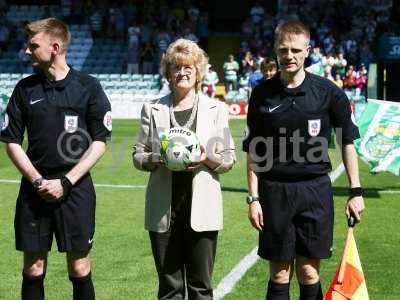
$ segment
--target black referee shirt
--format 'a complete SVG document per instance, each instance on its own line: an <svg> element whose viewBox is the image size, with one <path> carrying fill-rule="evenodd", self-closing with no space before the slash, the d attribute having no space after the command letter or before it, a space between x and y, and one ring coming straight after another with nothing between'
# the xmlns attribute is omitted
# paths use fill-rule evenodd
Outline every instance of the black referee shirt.
<svg viewBox="0 0 400 300"><path fill-rule="evenodd" d="M28 140L27 154L36 169L45 174L62 171L68 171L76 164L93 141L105 141L111 137L112 124L110 103L105 94L99 82L94 78L71 69L63 80L51 82L44 74L36 74L23 79L17 84L9 101L6 112L8 121L3 128L0 137L0 141L7 143L23 144L25 128L27 132Z"/></svg>
<svg viewBox="0 0 400 300"><path fill-rule="evenodd" d="M248 129L247 136L243 142L243 150L257 156L252 157L259 167L257 171L258 176L266 179L290 181L306 179L326 174L331 170L331 164L328 155L328 146L330 141L332 128L336 130L337 135L341 136L343 144L349 144L360 136L352 114L349 100L343 91L327 79L306 72L305 80L298 88L287 88L282 85L279 73L271 79L261 83L253 90L249 103L247 122Z"/></svg>

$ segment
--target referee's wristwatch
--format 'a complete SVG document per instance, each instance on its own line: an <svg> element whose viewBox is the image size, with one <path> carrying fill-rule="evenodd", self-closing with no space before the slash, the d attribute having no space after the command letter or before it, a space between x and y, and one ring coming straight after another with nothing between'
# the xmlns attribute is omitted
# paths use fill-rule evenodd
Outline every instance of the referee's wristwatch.
<svg viewBox="0 0 400 300"><path fill-rule="evenodd" d="M32 184L35 190L38 190L40 187L42 183L43 179L43 177L40 177L36 179L32 182Z"/></svg>
<svg viewBox="0 0 400 300"><path fill-rule="evenodd" d="M258 197L247 195L246 199L246 203L249 204L254 203L252 202L257 202L259 201L259 197Z"/></svg>

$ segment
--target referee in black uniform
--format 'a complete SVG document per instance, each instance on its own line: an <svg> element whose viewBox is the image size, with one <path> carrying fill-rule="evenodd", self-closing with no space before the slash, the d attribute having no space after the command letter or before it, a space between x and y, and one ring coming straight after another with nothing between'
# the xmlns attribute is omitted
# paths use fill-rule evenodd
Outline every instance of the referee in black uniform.
<svg viewBox="0 0 400 300"><path fill-rule="evenodd" d="M22 291L22 299L44 299L43 281L45 277L48 252L51 248L54 233L59 252L66 252L69 277L73 285L74 299L95 299L94 289L91 278L91 270L89 254L94 239L96 197L89 171L106 151L106 141L111 135L111 120L110 103L97 80L74 70L66 64L66 51L71 38L67 27L62 21L52 18L32 22L27 25L28 43L26 52L39 72L18 82L10 99L6 112L6 122L2 127L0 140L7 143L7 153L23 176L17 201L15 219L15 229L16 249L24 252ZM26 153L21 146L24 138L25 128L28 136L28 147Z"/></svg>
<svg viewBox="0 0 400 300"><path fill-rule="evenodd" d="M304 72L304 61L309 53L310 32L302 22L292 21L279 26L276 31L275 48L281 70L277 75L257 86L251 96L247 119L248 135L243 144L244 151L248 153L249 218L253 226L260 231L258 255L270 261L270 279L268 283L267 299L289 299L289 287L293 272L295 270L300 286L300 299L323 299L319 277L320 259L331 257L334 212L331 182L327 174L332 169L327 152L332 128L336 128L336 133L340 138L343 161L350 184L350 193L346 208L346 215L353 214L359 222L364 206L358 171L357 155L352 141L360 137L351 112L349 101L343 92L327 79Z"/></svg>

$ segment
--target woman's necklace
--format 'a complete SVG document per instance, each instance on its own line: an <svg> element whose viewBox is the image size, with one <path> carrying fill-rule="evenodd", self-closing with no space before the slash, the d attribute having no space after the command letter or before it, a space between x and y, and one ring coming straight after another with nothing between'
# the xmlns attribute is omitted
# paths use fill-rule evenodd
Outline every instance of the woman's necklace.
<svg viewBox="0 0 400 300"><path fill-rule="evenodd" d="M177 121L176 122L175 115L173 109L173 97L171 97L171 99L169 107L171 123L172 123L173 127L184 127L190 129L193 124L194 120L196 117L198 106L199 98L198 94L196 94L191 114L189 118L185 124L181 126Z"/></svg>

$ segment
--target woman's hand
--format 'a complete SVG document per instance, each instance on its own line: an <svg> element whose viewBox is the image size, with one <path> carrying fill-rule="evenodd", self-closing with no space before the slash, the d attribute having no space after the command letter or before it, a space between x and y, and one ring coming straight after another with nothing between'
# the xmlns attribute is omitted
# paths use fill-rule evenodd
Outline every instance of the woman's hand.
<svg viewBox="0 0 400 300"><path fill-rule="evenodd" d="M205 148L204 146L200 145L200 149L201 153L200 158L198 161L195 161L190 164L189 165L186 170L188 171L192 171L197 168L202 164L205 164L207 160L207 158Z"/></svg>

